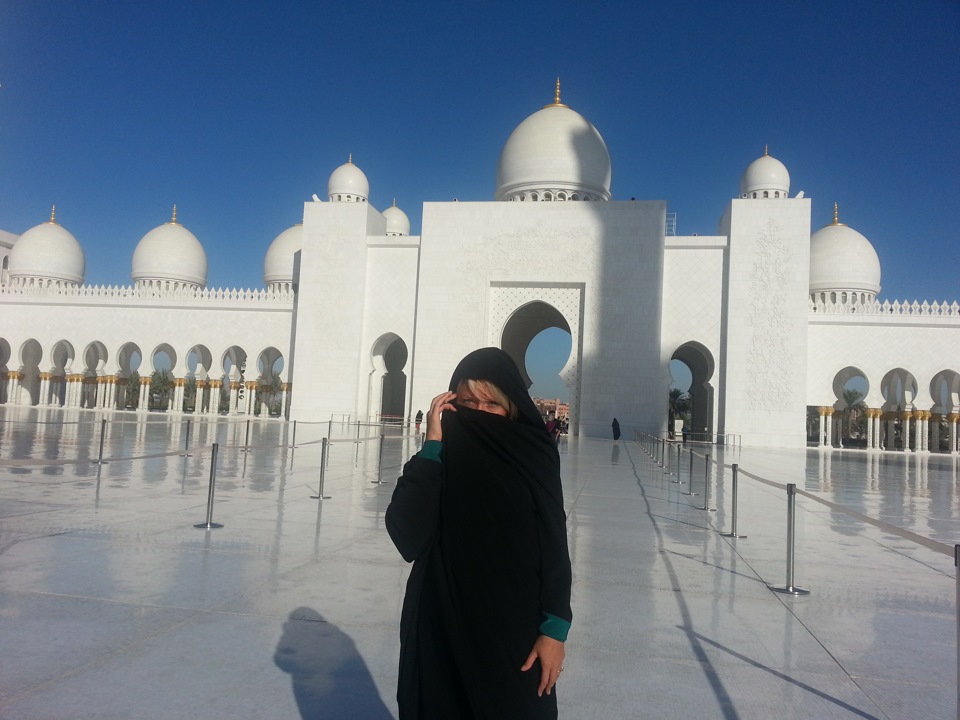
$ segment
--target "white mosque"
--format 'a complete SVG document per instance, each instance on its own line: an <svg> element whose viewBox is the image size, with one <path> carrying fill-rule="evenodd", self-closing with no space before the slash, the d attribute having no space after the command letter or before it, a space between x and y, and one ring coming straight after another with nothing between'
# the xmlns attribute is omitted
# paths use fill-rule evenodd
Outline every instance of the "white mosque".
<svg viewBox="0 0 960 720"><path fill-rule="evenodd" d="M812 413L814 442L825 449L843 442L833 414L845 408L844 389L855 378L865 389L867 450L960 452L960 304L879 301L881 262L868 239L838 220L811 234L811 199L790 194L790 176L784 164L766 153L747 166L713 236L676 236L664 201L616 201L611 194L611 160L601 135L587 119L561 102L558 82L554 102L531 114L512 131L500 155L496 194L490 202L425 202L420 236L411 236L409 218L395 205L381 212L368 204L369 181L352 159L331 173L326 199L304 203L303 222L280 233L265 252L263 289L234 290L206 288L207 260L202 244L176 217L146 234L132 251L132 285L85 286L83 248L55 216L18 236L0 232L0 404L144 412L151 406L150 378L157 369L167 372L173 385L165 413L274 415L295 420L409 417L445 388L456 361L477 346L497 345L513 356L524 373L526 347L545 328L559 328L571 334L572 350L560 374L569 389L571 433L607 437L614 415L626 430L666 431L671 360L683 361L692 373L693 429L727 442L776 447L805 447Z"/></svg>

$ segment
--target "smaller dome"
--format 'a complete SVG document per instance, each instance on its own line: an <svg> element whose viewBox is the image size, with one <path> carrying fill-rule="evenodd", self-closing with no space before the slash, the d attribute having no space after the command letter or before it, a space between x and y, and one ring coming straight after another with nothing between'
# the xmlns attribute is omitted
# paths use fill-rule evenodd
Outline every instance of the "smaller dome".
<svg viewBox="0 0 960 720"><path fill-rule="evenodd" d="M266 254L264 262L264 283L269 287L292 285L294 277L294 265L295 253L302 249L303 228L302 224L298 224L285 230L276 237L271 244Z"/></svg>
<svg viewBox="0 0 960 720"><path fill-rule="evenodd" d="M767 154L769 149L765 148L765 154L751 163L744 172L740 181L740 198L773 198L778 197L785 198L789 196L790 180L789 172L783 163Z"/></svg>
<svg viewBox="0 0 960 720"><path fill-rule="evenodd" d="M76 285L83 282L85 270L85 257L81 246L74 236L55 221L55 207L49 221L29 229L18 238L10 251L8 275L12 284L26 284L29 280Z"/></svg>
<svg viewBox="0 0 960 720"><path fill-rule="evenodd" d="M396 206L395 198L393 205L382 212L382 215L387 219L386 230L386 236L408 236L410 233L410 222L408 217L401 209Z"/></svg>
<svg viewBox="0 0 960 720"><path fill-rule="evenodd" d="M131 275L138 287L155 283L171 283L175 286L185 286L201 288L206 286L207 260L204 249L198 239L188 230L176 221L176 206L174 206L172 220L148 232L139 242L134 252Z"/></svg>
<svg viewBox="0 0 960 720"><path fill-rule="evenodd" d="M366 176L357 166L352 163L352 153L347 162L334 170L328 181L328 190L329 200L335 202L367 202L369 194L369 184Z"/></svg>
<svg viewBox="0 0 960 720"><path fill-rule="evenodd" d="M811 236L810 261L810 292L814 295L827 292L847 292L864 295L864 299L873 299L880 290L881 270L879 258L874 248L867 238L847 225L838 222L836 205L835 207L834 222L822 228Z"/></svg>

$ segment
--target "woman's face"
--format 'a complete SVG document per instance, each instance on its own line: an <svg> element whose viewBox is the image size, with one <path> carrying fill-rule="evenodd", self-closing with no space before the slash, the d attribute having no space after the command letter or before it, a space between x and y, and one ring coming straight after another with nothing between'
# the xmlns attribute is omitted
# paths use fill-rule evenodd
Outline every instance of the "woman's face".
<svg viewBox="0 0 960 720"><path fill-rule="evenodd" d="M508 409L504 407L490 394L486 391L485 384L481 382L475 383L476 391L472 390L467 383L463 382L458 385L456 403L468 408L506 417L509 413Z"/></svg>

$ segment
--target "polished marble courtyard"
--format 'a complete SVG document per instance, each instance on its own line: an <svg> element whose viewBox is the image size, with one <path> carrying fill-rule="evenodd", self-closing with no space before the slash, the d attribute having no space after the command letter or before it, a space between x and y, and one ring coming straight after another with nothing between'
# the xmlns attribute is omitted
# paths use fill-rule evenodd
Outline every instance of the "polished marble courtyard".
<svg viewBox="0 0 960 720"><path fill-rule="evenodd" d="M378 427L340 423L300 425L242 420L192 423L174 416L0 408L0 719L13 720L228 718L394 718L399 612L408 571L382 526L399 466L417 444L391 428L381 446ZM562 718L901 719L957 718L957 585L952 550L960 540L960 457L947 455L738 450L701 446L669 450L666 468L626 429L622 441L568 438L560 443L574 578L574 620L559 697ZM771 591L787 579L787 483L834 506L796 495L794 588L810 590L802 596ZM224 527L205 529L213 444L218 448L212 522ZM732 519L732 462L739 465L736 539L729 537ZM323 437L331 437L321 500L317 500Z"/></svg>

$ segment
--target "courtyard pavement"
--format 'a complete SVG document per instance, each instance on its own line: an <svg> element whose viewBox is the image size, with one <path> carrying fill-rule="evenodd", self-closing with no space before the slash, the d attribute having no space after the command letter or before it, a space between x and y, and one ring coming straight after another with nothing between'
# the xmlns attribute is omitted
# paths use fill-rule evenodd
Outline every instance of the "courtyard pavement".
<svg viewBox="0 0 960 720"><path fill-rule="evenodd" d="M417 443L391 435L380 445L377 428L337 423L294 426L274 421L190 422L184 417L0 407L0 716L3 720L350 718L394 718L399 614L408 570L384 531L383 519L400 465ZM959 457L831 451L767 451L696 446L670 451L664 468L626 427L622 440L564 438L560 445L573 572L573 622L559 694L561 718L925 719L957 717L957 586L952 551L960 536ZM797 485L793 587L809 595L775 593L769 586L787 584L787 482ZM323 436L332 436L321 501L317 499ZM726 537L733 523L732 463L738 463L737 538ZM214 502L207 516L214 442L218 446ZM102 431L104 464L97 464Z"/></svg>

